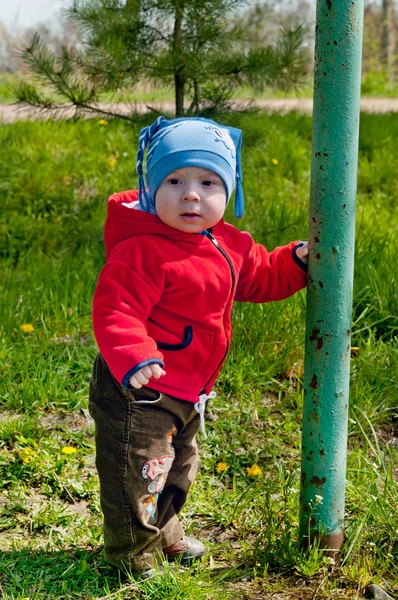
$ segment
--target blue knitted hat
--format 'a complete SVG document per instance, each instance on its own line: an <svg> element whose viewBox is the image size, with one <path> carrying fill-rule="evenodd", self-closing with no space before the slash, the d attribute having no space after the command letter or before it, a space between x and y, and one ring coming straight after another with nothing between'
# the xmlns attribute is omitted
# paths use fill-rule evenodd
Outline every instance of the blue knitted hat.
<svg viewBox="0 0 398 600"><path fill-rule="evenodd" d="M227 193L227 205L236 184L236 189L234 210L236 218L242 218L244 209L244 198L242 185L241 156L242 131L237 128L222 126L211 120L200 118L184 118L168 120L161 115L150 127L141 128L137 158L137 171L139 178L138 190L140 207L143 211L156 214L155 199L157 191L160 185L171 172L184 167L200 167L208 169L219 175L223 182ZM148 149L146 160L146 187L143 170L144 155L147 145Z"/></svg>

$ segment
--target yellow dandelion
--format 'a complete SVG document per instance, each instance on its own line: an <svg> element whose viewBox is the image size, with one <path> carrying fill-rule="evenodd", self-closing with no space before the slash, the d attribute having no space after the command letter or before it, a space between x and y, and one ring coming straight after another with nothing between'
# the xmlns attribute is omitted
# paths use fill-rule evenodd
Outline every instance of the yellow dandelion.
<svg viewBox="0 0 398 600"><path fill-rule="evenodd" d="M246 468L247 471L247 475L254 477L260 476L262 475L262 471L260 467L256 464L251 467Z"/></svg>
<svg viewBox="0 0 398 600"><path fill-rule="evenodd" d="M68 455L73 454L77 452L77 449L71 446L66 446L62 448L62 453L66 454Z"/></svg>
<svg viewBox="0 0 398 600"><path fill-rule="evenodd" d="M111 168L115 168L116 164L117 164L117 160L116 158L112 158L111 160L110 158L109 164Z"/></svg>
<svg viewBox="0 0 398 600"><path fill-rule="evenodd" d="M30 333L34 332L34 328L32 324L28 323L21 325L21 330L25 333Z"/></svg>
<svg viewBox="0 0 398 600"><path fill-rule="evenodd" d="M278 160L276 158L272 158L272 162L274 165L278 165Z"/></svg>
<svg viewBox="0 0 398 600"><path fill-rule="evenodd" d="M108 125L108 121L104 120L106 119L102 119L98 121L99 125L105 126Z"/></svg>
<svg viewBox="0 0 398 600"><path fill-rule="evenodd" d="M219 462L217 466L217 473L220 473L227 470L228 469L228 465L227 464L223 462Z"/></svg>
<svg viewBox="0 0 398 600"><path fill-rule="evenodd" d="M35 456L36 456L36 452L30 448L28 447L20 451L18 451L18 455L22 462L26 464L30 463Z"/></svg>

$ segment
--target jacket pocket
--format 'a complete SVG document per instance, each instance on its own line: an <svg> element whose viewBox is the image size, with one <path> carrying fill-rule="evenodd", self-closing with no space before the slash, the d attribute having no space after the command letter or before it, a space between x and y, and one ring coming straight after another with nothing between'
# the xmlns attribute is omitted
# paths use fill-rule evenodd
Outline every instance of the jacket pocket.
<svg viewBox="0 0 398 600"><path fill-rule="evenodd" d="M185 349L192 341L193 335L192 326L186 326L184 329L184 338L182 342L173 344L159 341L155 340L157 345L158 349L172 351L176 351Z"/></svg>
<svg viewBox="0 0 398 600"><path fill-rule="evenodd" d="M208 379L207 372L213 368L212 353L214 345L214 332L200 329L190 326L184 326L184 338L180 342L170 343L166 343L160 339L160 335L154 338L158 348L163 354L167 379L175 390L178 397L178 390L191 393L200 393Z"/></svg>

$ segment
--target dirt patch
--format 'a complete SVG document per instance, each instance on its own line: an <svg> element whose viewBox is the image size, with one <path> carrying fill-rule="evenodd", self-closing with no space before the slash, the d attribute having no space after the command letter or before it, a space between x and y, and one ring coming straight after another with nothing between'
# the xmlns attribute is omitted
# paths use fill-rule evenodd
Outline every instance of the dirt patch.
<svg viewBox="0 0 398 600"><path fill-rule="evenodd" d="M87 501L82 500L82 501L71 504L68 505L70 511L77 515L86 517L87 518L91 517L91 512L89 508L89 505Z"/></svg>
<svg viewBox="0 0 398 600"><path fill-rule="evenodd" d="M82 412L76 413L62 414L55 412L53 413L47 413L40 416L39 421L40 426L48 431L58 431L67 429L72 432L81 431L89 431L93 425L93 420Z"/></svg>
<svg viewBox="0 0 398 600"><path fill-rule="evenodd" d="M2 409L0 413L0 423L6 423L10 421L15 421L21 419L22 421L25 417L26 416L24 414L9 410L5 409L4 410Z"/></svg>
<svg viewBox="0 0 398 600"><path fill-rule="evenodd" d="M393 448L398 448L398 436L397 423L389 425L381 424L378 429L376 433L378 440L381 445L387 445Z"/></svg>
<svg viewBox="0 0 398 600"><path fill-rule="evenodd" d="M79 412L66 413L50 412L42 413L37 416L37 424L38 428L42 428L48 431L62 431L67 429L73 432L80 431L84 431L88 432L93 426L93 421L86 411L77 411ZM30 415L8 410L2 410L0 413L0 423L5 423L19 421L23 423L25 419L33 419Z"/></svg>
<svg viewBox="0 0 398 600"><path fill-rule="evenodd" d="M272 112L277 112L283 114L294 111L309 115L312 115L313 103L311 98L284 98L280 99L259 99L255 100L247 99L236 100L231 102L232 109L243 110L251 108L258 108ZM0 122L9 123L19 120L42 120L71 118L75 112L73 108L67 106L57 113L40 110L24 105L18 106L10 104L0 104ZM93 118L100 118L104 116L100 111L114 111L121 114L146 113L154 110L159 112L174 113L174 102L155 102L150 106L144 103L99 103L95 105L99 113L88 113L87 116ZM361 112L378 114L398 112L398 98L361 98Z"/></svg>

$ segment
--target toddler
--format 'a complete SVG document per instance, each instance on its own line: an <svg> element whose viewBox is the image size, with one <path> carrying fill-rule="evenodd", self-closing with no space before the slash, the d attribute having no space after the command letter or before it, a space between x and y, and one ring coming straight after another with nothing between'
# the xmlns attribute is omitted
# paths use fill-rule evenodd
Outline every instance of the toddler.
<svg viewBox="0 0 398 600"><path fill-rule="evenodd" d="M100 353L95 362L90 388L90 411L96 427L96 463L100 480L100 495L104 521L105 559L114 566L146 577L156 572L156 557L186 562L202 556L206 550L200 541L186 536L178 517L196 473L197 455L195 436L199 428L204 432L204 416L206 400L216 395L211 391L229 351L231 340L231 312L233 301L262 303L286 298L306 286L307 243L297 241L269 252L246 233L223 221L224 211L235 187L235 217L242 218L244 205L240 156L242 131L200 118L166 119L160 116L152 125L141 130L137 157L138 191L121 192L110 197L105 228L106 263L99 277L93 304L93 325ZM146 147L147 151L145 179L143 165Z"/></svg>

